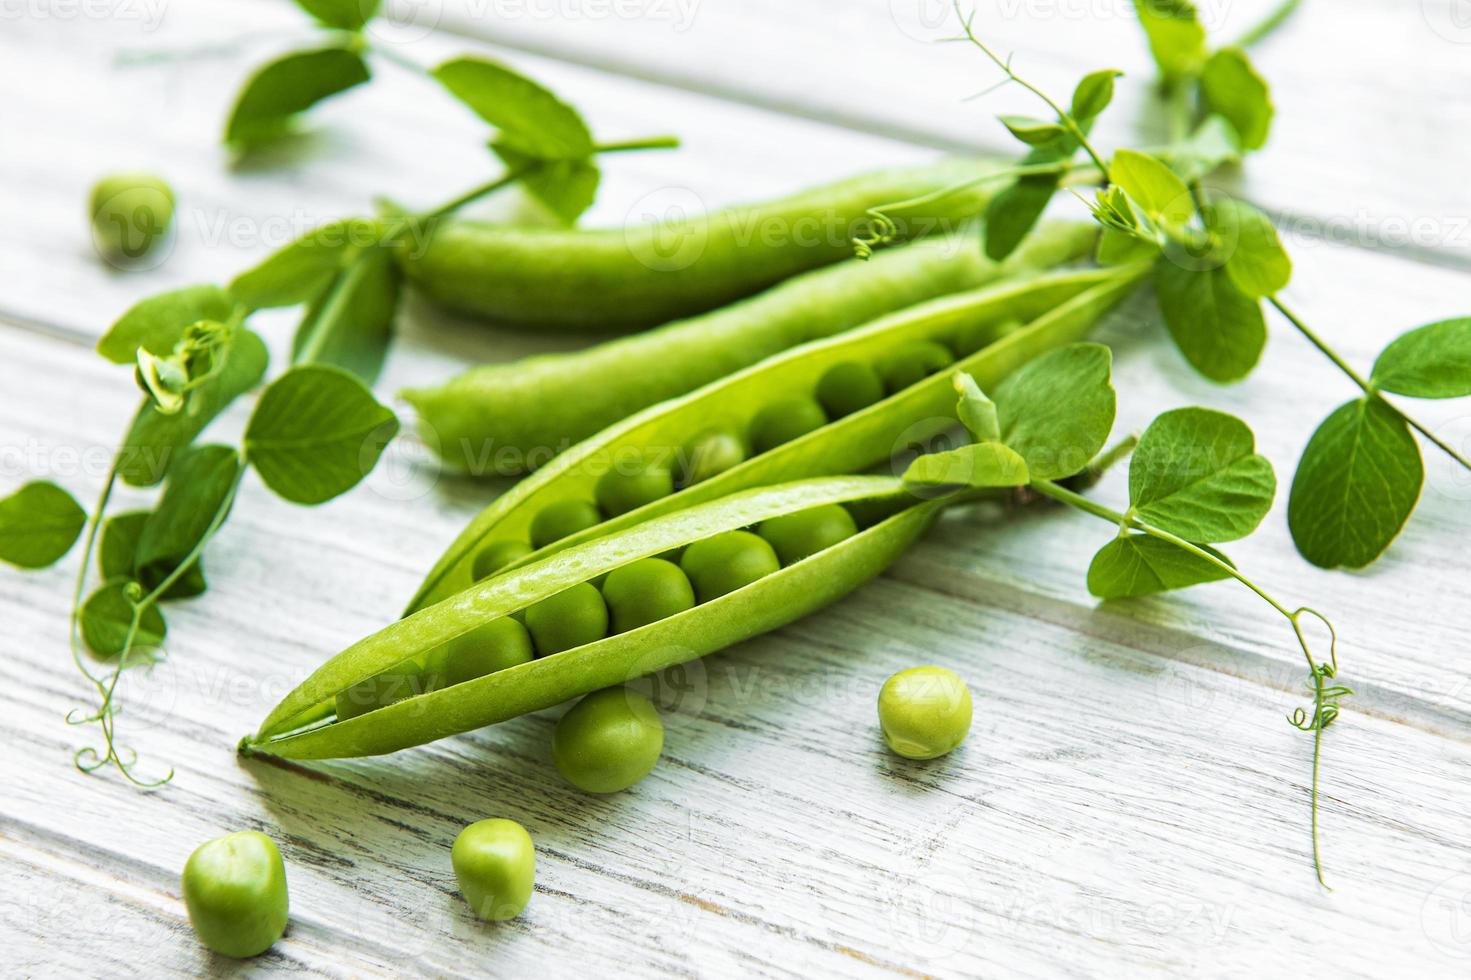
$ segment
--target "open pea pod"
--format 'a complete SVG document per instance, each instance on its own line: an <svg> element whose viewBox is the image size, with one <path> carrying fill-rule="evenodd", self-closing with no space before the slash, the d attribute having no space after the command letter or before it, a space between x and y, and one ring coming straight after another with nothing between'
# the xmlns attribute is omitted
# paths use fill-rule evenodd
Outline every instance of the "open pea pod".
<svg viewBox="0 0 1471 980"><path fill-rule="evenodd" d="M844 363L875 363L918 342L952 342L962 333L980 341L981 348L876 402L745 460L717 474L558 540L513 562L508 568L677 509L747 489L820 475L861 472L890 458L904 443L925 441L954 425L954 393L949 380L950 369L968 371L986 388L1039 354L1079 339L1147 273L1147 265L1055 273L951 295L890 314L850 332L796 347L684 395L648 408L566 450L491 503L466 528L431 570L408 608L412 612L472 585L475 555L498 544L530 541L532 522L545 507L564 501L593 501L598 480L621 459L631 455L677 459L694 440L713 427L744 432L764 407L794 394L812 392L828 369Z"/></svg>
<svg viewBox="0 0 1471 980"><path fill-rule="evenodd" d="M948 499L921 500L906 493L897 478L858 476L807 480L750 491L691 507L564 550L495 577L417 612L354 644L318 669L273 709L255 736L242 741L241 750L299 759L322 759L381 754L493 724L699 657L781 626L829 604L880 573L918 538ZM860 527L844 539L727 593L646 625L433 691L418 694L339 721L331 708L340 693L416 660L471 631L638 560L675 551L713 536L834 503L860 514Z"/></svg>

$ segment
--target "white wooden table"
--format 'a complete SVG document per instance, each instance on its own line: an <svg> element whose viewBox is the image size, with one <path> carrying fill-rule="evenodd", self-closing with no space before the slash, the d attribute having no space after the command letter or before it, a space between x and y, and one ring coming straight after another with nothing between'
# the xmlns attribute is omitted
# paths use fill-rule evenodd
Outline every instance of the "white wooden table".
<svg viewBox="0 0 1471 980"><path fill-rule="evenodd" d="M285 690L334 650L391 619L437 552L496 488L444 476L405 438L364 487L320 509L294 509L251 482L207 559L211 592L171 610L168 661L125 691L124 740L176 779L152 793L72 768L71 755L93 735L62 720L87 694L66 653L65 619L77 554L43 574L0 573L5 709L0 715L0 975L109 976L294 971L332 975L1202 975L1465 976L1471 969L1471 852L1468 819L1471 482L1434 454L1420 510L1387 557L1363 574L1321 573L1294 555L1281 501L1260 532L1231 553L1279 593L1329 610L1341 630L1344 678L1359 690L1325 740L1323 842L1332 894L1312 879L1306 819L1311 740L1282 719L1303 697L1300 660L1283 623L1231 583L1100 610L1082 585L1089 554L1111 532L1090 518L1039 508L1008 519L959 515L857 597L693 667L656 773L628 793L596 800L569 790L548 762L553 711L390 757L304 767L237 760L233 747ZM91 354L91 344L121 308L162 287L225 278L311 224L366 209L375 193L427 206L482 180L491 169L476 122L417 78L392 70L315 114L313 131L264 163L232 171L216 137L246 69L309 32L292 6L243 1L73 4L6 4L0 28L0 491L48 477L90 501L135 394L126 372ZM681 187L713 207L951 148L1009 149L993 113L1027 106L1018 91L962 102L995 79L972 52L932 44L942 6L899 0L446 4L425 29L387 29L421 63L468 50L506 59L565 95L606 139L675 131L685 148L612 160L591 223L619 223L644 194ZM1280 108L1271 148L1253 160L1240 188L1281 221L1296 255L1295 303L1359 365L1402 328L1471 309L1471 27L1463 0L1313 0L1257 54ZM1352 393L1344 380L1277 321L1262 367L1245 383L1220 389L1189 373L1141 302L1112 316L1101 336L1117 348L1122 430L1176 404L1210 403L1249 420L1284 483L1315 422ZM1059 92L1085 70L1113 65L1131 72L1100 138L1107 146L1148 137L1147 59L1126 3L982 2L979 26L1036 81ZM178 894L178 871L203 839L250 827L279 840L290 870L292 926L271 953L237 968L194 942ZM148 272L114 273L90 253L82 201L98 173L137 166L166 173L181 197L180 232L167 261ZM887 674L920 661L949 664L971 681L977 722L965 748L936 764L907 764L884 752L872 703ZM494 928L475 923L454 890L447 848L465 822L496 814L524 822L538 842L537 891L525 916ZM380 392L549 346L410 307ZM1471 436L1466 404L1428 403L1421 414L1449 439ZM1239 32L1265 4L1204 4L1213 29ZM221 439L235 438L244 407L217 422ZM119 66L120 50L176 55ZM290 318L262 324L280 352Z"/></svg>

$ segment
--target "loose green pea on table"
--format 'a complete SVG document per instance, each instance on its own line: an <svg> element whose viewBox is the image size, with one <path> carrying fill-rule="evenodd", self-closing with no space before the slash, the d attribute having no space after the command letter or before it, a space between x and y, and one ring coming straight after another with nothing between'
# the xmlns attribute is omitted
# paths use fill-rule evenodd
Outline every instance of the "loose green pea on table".
<svg viewBox="0 0 1471 980"><path fill-rule="evenodd" d="M190 855L182 874L182 890L190 921L201 942L219 954L235 958L247 958L265 951L283 935L288 918L287 884L284 864L275 843L268 836L252 830L229 834L203 844Z"/></svg>
<svg viewBox="0 0 1471 980"><path fill-rule="evenodd" d="M529 833L520 824L508 819L495 818L478 821L464 828L454 842L451 853L451 863L462 894L476 916L487 921L504 921L519 915L529 902L533 888L535 872L535 848Z"/></svg>
<svg viewBox="0 0 1471 980"><path fill-rule="evenodd" d="M958 747L968 735L972 719L972 699L966 683L952 670L936 666L923 666L900 671L889 678L882 687L878 700L878 713L884 739L892 751L906 758L918 760L933 759L946 754Z"/></svg>

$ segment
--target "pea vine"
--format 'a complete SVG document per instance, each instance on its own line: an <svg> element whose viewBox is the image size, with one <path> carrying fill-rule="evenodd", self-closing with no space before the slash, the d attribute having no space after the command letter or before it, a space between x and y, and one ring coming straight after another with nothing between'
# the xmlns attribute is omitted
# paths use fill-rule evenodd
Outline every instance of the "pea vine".
<svg viewBox="0 0 1471 980"><path fill-rule="evenodd" d="M1330 682L1337 676L1336 633L1330 621L1314 608L1287 606L1236 567L1215 545L1244 538L1257 528L1271 507L1277 485L1271 462L1255 452L1254 436L1245 423L1225 413L1193 406L1160 414L1136 440L1131 437L1104 451L1117 410L1109 348L1098 344L1076 344L1044 355L1007 376L989 398L968 374L956 374L957 416L975 441L959 448L918 457L903 474L906 485L923 492L985 493L1000 488L1019 488L1111 523L1118 533L1094 555L1086 574L1089 592L1103 600L1137 597L1232 578L1256 594L1289 623L1308 667L1313 707L1295 709L1288 720L1315 737L1310 805L1313 860L1319 882L1324 881L1318 839L1319 764L1322 733L1338 716L1337 700L1353 692ZM1081 473L1083 482L1130 452L1129 501L1122 511L1089 498L1069 486ZM1326 659L1315 656L1303 626L1311 618L1328 628L1330 643Z"/></svg>
<svg viewBox="0 0 1471 980"><path fill-rule="evenodd" d="M428 73L497 131L489 146L504 166L500 175L422 214L388 210L375 217L341 219L311 230L224 286L201 284L146 297L123 314L97 343L98 353L115 364L130 366L142 394L90 515L68 492L51 482L32 482L0 502L0 559L24 568L44 568L60 560L84 537L70 617L69 642L74 662L96 696L92 705L67 715L73 725L97 725L102 744L76 750L75 763L88 773L110 765L136 786L157 787L173 777L146 778L135 772L136 755L117 740L118 690L125 671L157 663L168 631L161 605L205 592L205 547L222 529L249 470L282 499L305 505L321 504L351 489L370 472L398 429L398 419L370 394L391 342L403 276L393 253L423 240L444 216L501 189L518 183L570 224L590 204L600 178L595 159L605 153L674 146L669 137L614 143L595 142L580 114L540 85L492 61L459 57ZM262 389L237 444L196 444L196 439L228 406L260 384L267 372L267 346L247 323L258 310L303 307L292 342L289 368ZM280 132L303 106L279 77L266 84L267 67L240 98L251 110L251 139ZM163 486L152 508L113 514L109 508L120 484L142 489ZM324 17L359 7L313 0L302 5Z"/></svg>
<svg viewBox="0 0 1471 980"><path fill-rule="evenodd" d="M1161 75L1158 89L1170 126L1170 143L1149 152L1121 147L1108 158L1090 140L1091 126L1112 101L1115 69L1090 73L1077 85L1068 109L1020 76L974 32L974 14L963 14L957 0L955 8L964 32L954 39L976 49L1004 74L998 85L1016 84L1035 95L1053 114L1052 119L1004 115L1000 122L1029 149L1015 181L993 199L986 214L984 248L993 259L1007 256L1034 225L1066 177L1084 169L1101 185L1085 203L1102 229L1097 258L1105 264L1152 260L1154 293L1163 322L1184 358L1203 376L1221 383L1241 380L1255 368L1266 344L1265 304L1270 306L1359 389L1359 396L1337 407L1319 426L1302 452L1288 497L1288 523L1296 548L1309 562L1325 568L1367 566L1385 552L1410 518L1424 486L1424 466L1415 433L1469 471L1471 460L1386 396L1437 399L1471 396L1471 316L1438 321L1403 333L1384 349L1365 378L1288 304L1282 293L1291 280L1292 263L1270 219L1256 207L1206 188L1203 178L1266 144L1274 112L1269 89L1243 50L1282 23L1297 4L1284 2L1234 44L1211 51L1194 6L1185 0L1137 0L1136 9ZM854 243L860 257L887 242L885 206L870 212L871 232ZM1081 151L1088 160L1081 168L1072 161Z"/></svg>

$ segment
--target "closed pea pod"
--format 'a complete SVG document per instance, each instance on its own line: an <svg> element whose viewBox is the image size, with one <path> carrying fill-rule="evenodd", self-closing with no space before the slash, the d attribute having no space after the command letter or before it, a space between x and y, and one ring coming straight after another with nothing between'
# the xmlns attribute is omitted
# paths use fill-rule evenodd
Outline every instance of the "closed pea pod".
<svg viewBox="0 0 1471 980"><path fill-rule="evenodd" d="M546 355L474 368L438 386L407 390L403 395L416 408L430 445L438 446L448 466L477 473L517 474L546 464L557 452L650 405L684 394L794 346L839 333L908 306L1080 258L1089 251L1096 236L1093 228L1075 224L1044 225L1002 264L989 262L972 246L958 249L953 242L921 242L877 253L869 262L852 261L785 281L758 295L703 315L571 353Z"/></svg>
<svg viewBox="0 0 1471 980"><path fill-rule="evenodd" d="M436 230L425 246L417 242L399 254L408 277L431 298L451 308L517 326L607 332L638 330L721 306L800 273L847 259L869 208L934 193L1005 166L996 160L952 159L925 166L892 169L863 174L767 202L681 218L598 230L537 229L455 220ZM982 212L1001 181L937 197L931 204L896 212L899 240L955 230L961 222Z"/></svg>
<svg viewBox="0 0 1471 980"><path fill-rule="evenodd" d="M942 299L885 317L856 331L796 348L675 400L648 409L573 447L502 495L473 520L433 568L409 608L416 609L470 586L475 556L506 541L527 541L532 520L548 505L563 499L591 496L610 459L630 451L672 453L676 467L685 474L674 493L556 541L548 553L693 503L711 500L740 490L818 475L859 472L889 458L904 439L929 439L953 423L953 391L944 371L766 452L747 456L740 436L761 409L798 391L816 391L821 380L836 364L873 363L911 341L951 335L961 327L1023 319L1026 324L955 365L990 386L1038 354L1078 339L1140 280L1144 267L1053 274L1023 283L1005 283ZM713 446L721 457L721 466L705 466Z"/></svg>

